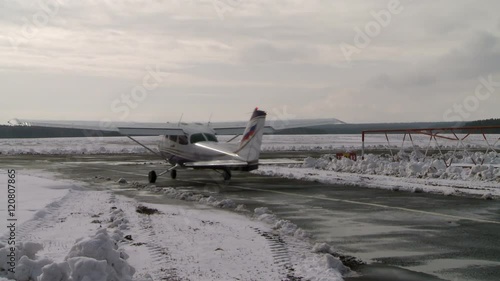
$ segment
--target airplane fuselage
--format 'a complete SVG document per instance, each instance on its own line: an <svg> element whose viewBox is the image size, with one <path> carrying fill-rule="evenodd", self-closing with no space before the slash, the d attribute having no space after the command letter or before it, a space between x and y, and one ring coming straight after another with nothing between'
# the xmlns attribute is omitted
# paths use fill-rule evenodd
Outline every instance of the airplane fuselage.
<svg viewBox="0 0 500 281"><path fill-rule="evenodd" d="M234 158L221 151L234 151L237 147L235 145L227 143L219 143L213 131L205 127L200 127L193 130L184 129L187 133L181 136L172 136L164 135L160 136L158 147L161 154L171 165L182 165L187 162L234 159ZM218 151L217 147L222 149Z"/></svg>

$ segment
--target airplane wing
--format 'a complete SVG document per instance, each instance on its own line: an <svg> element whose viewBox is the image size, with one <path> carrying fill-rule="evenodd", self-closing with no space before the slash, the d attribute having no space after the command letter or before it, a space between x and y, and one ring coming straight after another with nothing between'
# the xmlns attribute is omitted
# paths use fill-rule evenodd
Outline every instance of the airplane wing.
<svg viewBox="0 0 500 281"><path fill-rule="evenodd" d="M76 129L87 130L108 131L112 131L116 132L117 128L114 126L104 126L101 122L95 121L54 121L46 120L48 121L40 120L35 120L21 119L15 118L8 121L9 125L30 127L33 126L40 127L61 128Z"/></svg>
<svg viewBox="0 0 500 281"><path fill-rule="evenodd" d="M11 119L8 124L20 126L36 126L41 127L62 128L75 129L90 130L105 131L118 132L123 135L146 136L171 135L183 135L184 133L182 129L177 124L169 123L144 123L122 122L114 122L106 124L96 121L44 121L21 119Z"/></svg>
<svg viewBox="0 0 500 281"><path fill-rule="evenodd" d="M113 122L104 124L98 121L63 121L37 120L19 119L15 118L8 121L9 124L20 126L33 126L77 129L103 131L118 132L124 135L146 136L167 135L182 135L183 133L179 125L207 126L200 123L189 124L187 123L174 123L168 122L164 123L158 122ZM315 126L337 124L343 124L343 122L336 119L312 119L310 120L293 119L280 122L276 120L270 120L266 122L266 126L263 128L264 134L272 134L279 133L279 130L286 129ZM240 122L212 122L209 126L218 135L241 135L244 131L246 127L246 123Z"/></svg>
<svg viewBox="0 0 500 281"><path fill-rule="evenodd" d="M118 127L118 129L119 133L123 135L144 136L153 136L166 135L179 136L184 135L184 133L183 129L179 128L172 128L150 127Z"/></svg>
<svg viewBox="0 0 500 281"><path fill-rule="evenodd" d="M159 126L155 122L150 125L146 123L140 124L140 123L135 126L118 126L118 131L122 134L127 135L144 136L167 135L183 135L183 131L175 124L166 124ZM216 135L241 135L247 127L243 126L226 126L225 127L223 123L222 126L215 126L209 128L213 129ZM282 129L286 129L302 127L307 126L317 126L325 123L319 122L314 122L314 121L307 123L303 120L302 123L296 123L292 122L286 126L279 127ZM276 134L276 129L270 125L266 125L263 129L263 134ZM187 125L184 122L183 125Z"/></svg>
<svg viewBox="0 0 500 281"><path fill-rule="evenodd" d="M214 130L217 135L241 135L244 131L247 128L245 127L213 127L212 129ZM262 129L264 130L264 134L273 134L275 131L276 130L272 127L270 126L266 126Z"/></svg>

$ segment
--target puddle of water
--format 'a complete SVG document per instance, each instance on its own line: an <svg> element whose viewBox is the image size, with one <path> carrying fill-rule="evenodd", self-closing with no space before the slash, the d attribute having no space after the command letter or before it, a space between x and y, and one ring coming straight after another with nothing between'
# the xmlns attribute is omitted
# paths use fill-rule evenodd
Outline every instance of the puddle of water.
<svg viewBox="0 0 500 281"><path fill-rule="evenodd" d="M387 258L400 257L409 257L420 256L424 256L429 254L428 252L408 251L396 250L392 250L386 249L388 250L380 251L375 251L367 253L360 253L358 256L364 260L371 260Z"/></svg>
<svg viewBox="0 0 500 281"><path fill-rule="evenodd" d="M418 272L415 272L401 268L377 264L371 264L369 265L362 266L356 271L361 275L358 277L350 277L343 279L346 281L444 281L444 279L440 279L436 277L426 274Z"/></svg>
<svg viewBox="0 0 500 281"><path fill-rule="evenodd" d="M451 270L456 269L461 269L470 267L491 266L500 266L500 262L495 262L482 260L464 259L435 259L430 262L417 266L408 267L408 269L417 271L421 271L425 269L427 271L431 271L437 273Z"/></svg>

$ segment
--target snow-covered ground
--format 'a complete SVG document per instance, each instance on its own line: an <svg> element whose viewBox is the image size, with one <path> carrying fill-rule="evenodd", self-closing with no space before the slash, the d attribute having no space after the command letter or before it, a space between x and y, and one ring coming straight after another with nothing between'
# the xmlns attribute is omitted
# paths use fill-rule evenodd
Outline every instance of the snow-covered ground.
<svg viewBox="0 0 500 281"><path fill-rule="evenodd" d="M485 196L485 198L500 197L500 155L495 152L483 153L456 153L451 166L447 166L440 155L435 155L428 157L422 157L418 151L407 154L401 153L394 157L390 155L378 155L368 154L365 158L354 161L347 158L338 159L333 155L326 154L319 158L306 158L304 164L293 167L270 167L262 166L255 172L260 174L328 183L361 186L394 190L404 190L416 192L423 192L442 193L448 195L457 195L464 194ZM484 161L482 165L473 165L472 158L478 163ZM446 159L449 159L452 152L448 152Z"/></svg>
<svg viewBox="0 0 500 281"><path fill-rule="evenodd" d="M435 192L442 192L448 194L480 194L488 197L489 193L498 197L500 157L491 148L486 156L484 145L488 143L498 151L500 147L498 135L487 135L487 142L482 135L467 136L467 141L459 146L466 147L469 152L464 153L459 148L457 156L451 157L457 142L440 140L438 144L445 156L436 153L424 158L422 154L429 143L436 148L436 143L430 142L427 136L413 136L411 140L417 149L421 148L419 153L407 154L398 154L403 142L403 135L389 135L392 151L388 150L386 135L367 135L365 147L368 152L374 149L382 155L367 154L364 161L360 156L356 162L346 159L338 160L332 155L326 155L318 159L306 159L303 169L262 166L258 172L269 175L321 181L331 183L341 182L345 184L383 188ZM0 154L14 155L19 154L89 154L148 153L145 149L125 137L109 137L107 138L71 138L49 139L0 139ZM327 152L332 150L345 151L361 148L361 135L264 135L262 150L267 151L323 151ZM138 137L138 140L155 149L159 137ZM446 167L444 160L448 161L453 160L453 164L462 166ZM411 142L406 138L405 145L406 151L410 151ZM229 140L230 136L219 136L220 142ZM470 168L463 165L473 165L473 162L485 164ZM482 148L482 152L470 152L471 148Z"/></svg>
<svg viewBox="0 0 500 281"><path fill-rule="evenodd" d="M145 149L125 137L90 137L88 138L62 138L40 139L0 139L0 154L14 155L17 154L89 154L148 153ZM342 151L360 149L361 147L361 134L353 135L265 135L263 139L262 151L301 151L338 150ZM384 135L370 135L366 137L365 149L382 149L387 146L387 141ZM473 135L468 137L468 141L463 144L471 147L483 147L487 143L482 139L483 135ZM156 148L159 138L157 137L137 137L137 139L146 145L154 149ZM390 136L390 143L393 148L397 149L401 147L403 136L397 135ZM414 144L421 147L426 147L429 143L429 138L420 136L414 136L413 139ZM440 141L439 144L443 149L451 149L456 145L456 141ZM495 148L500 148L500 143L495 143L498 139L499 135L489 135L488 137L491 145L495 144ZM229 140L231 136L219 136L219 141L223 142ZM406 138L404 147L408 147L412 144Z"/></svg>
<svg viewBox="0 0 500 281"><path fill-rule="evenodd" d="M71 181L61 181L55 182L50 179L26 175L16 179L18 183L14 186L19 186L16 191L16 216L18 224L21 224L35 216L43 216L44 212L36 213L41 209L48 205L50 203L56 201L66 195L69 189L75 187ZM7 222L7 204L0 204L0 222ZM5 170L0 170L0 178L2 183L7 183L7 175ZM5 193L0 197L6 201L7 191L5 189Z"/></svg>
<svg viewBox="0 0 500 281"><path fill-rule="evenodd" d="M109 186L103 188L80 183L43 178L18 171L18 198L24 202L19 208L31 211L31 216L23 215L15 231L18 261L14 273L7 271L10 249L6 242L11 232L0 233L0 280L76 281L133 280L296 280L300 277L310 280L342 280L342 274L350 274L350 270L341 263L330 246L322 244L312 245L304 231L288 221L280 220L265 208L259 208L252 212L227 200L218 201L212 197L177 192L173 189L148 187L149 192L169 194L174 199L168 204L148 204L114 193ZM0 180L7 181L7 174L1 173ZM221 209L237 209L238 213ZM136 211L157 211L151 214Z"/></svg>
<svg viewBox="0 0 500 281"><path fill-rule="evenodd" d="M96 137L94 138L69 138L25 139L0 139L0 153L8 155L25 154L93 154L142 153L147 153L147 150L136 144L126 137ZM158 141L158 137L138 137L139 140L149 146L156 147Z"/></svg>
<svg viewBox="0 0 500 281"><path fill-rule="evenodd" d="M147 150L125 137L96 137L94 138L63 138L41 139L0 139L0 153L8 155L25 154L116 154L120 153L129 154L148 153ZM356 135L336 136L335 135L299 136L271 136L264 136L262 150L267 151L304 150L321 150L339 148L346 145L356 147L360 147L359 141L360 137ZM156 149L159 139L158 137L139 137L135 138L149 147ZM231 136L219 136L219 141L223 142L229 140Z"/></svg>

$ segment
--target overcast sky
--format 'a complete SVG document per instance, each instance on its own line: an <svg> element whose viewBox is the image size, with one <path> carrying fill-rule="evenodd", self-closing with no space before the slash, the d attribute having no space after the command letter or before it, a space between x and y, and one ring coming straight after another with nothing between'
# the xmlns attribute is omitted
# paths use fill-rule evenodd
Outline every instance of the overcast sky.
<svg viewBox="0 0 500 281"><path fill-rule="evenodd" d="M278 118L336 118L350 123L371 122L433 121L466 120L500 117L500 2L496 0L399 0L348 0L342 1L328 0L168 0L80 1L62 0L16 1L0 0L0 124L12 118L63 120L176 121L183 112L185 121L207 120L212 113L212 121L245 120L254 107L258 106Z"/></svg>

